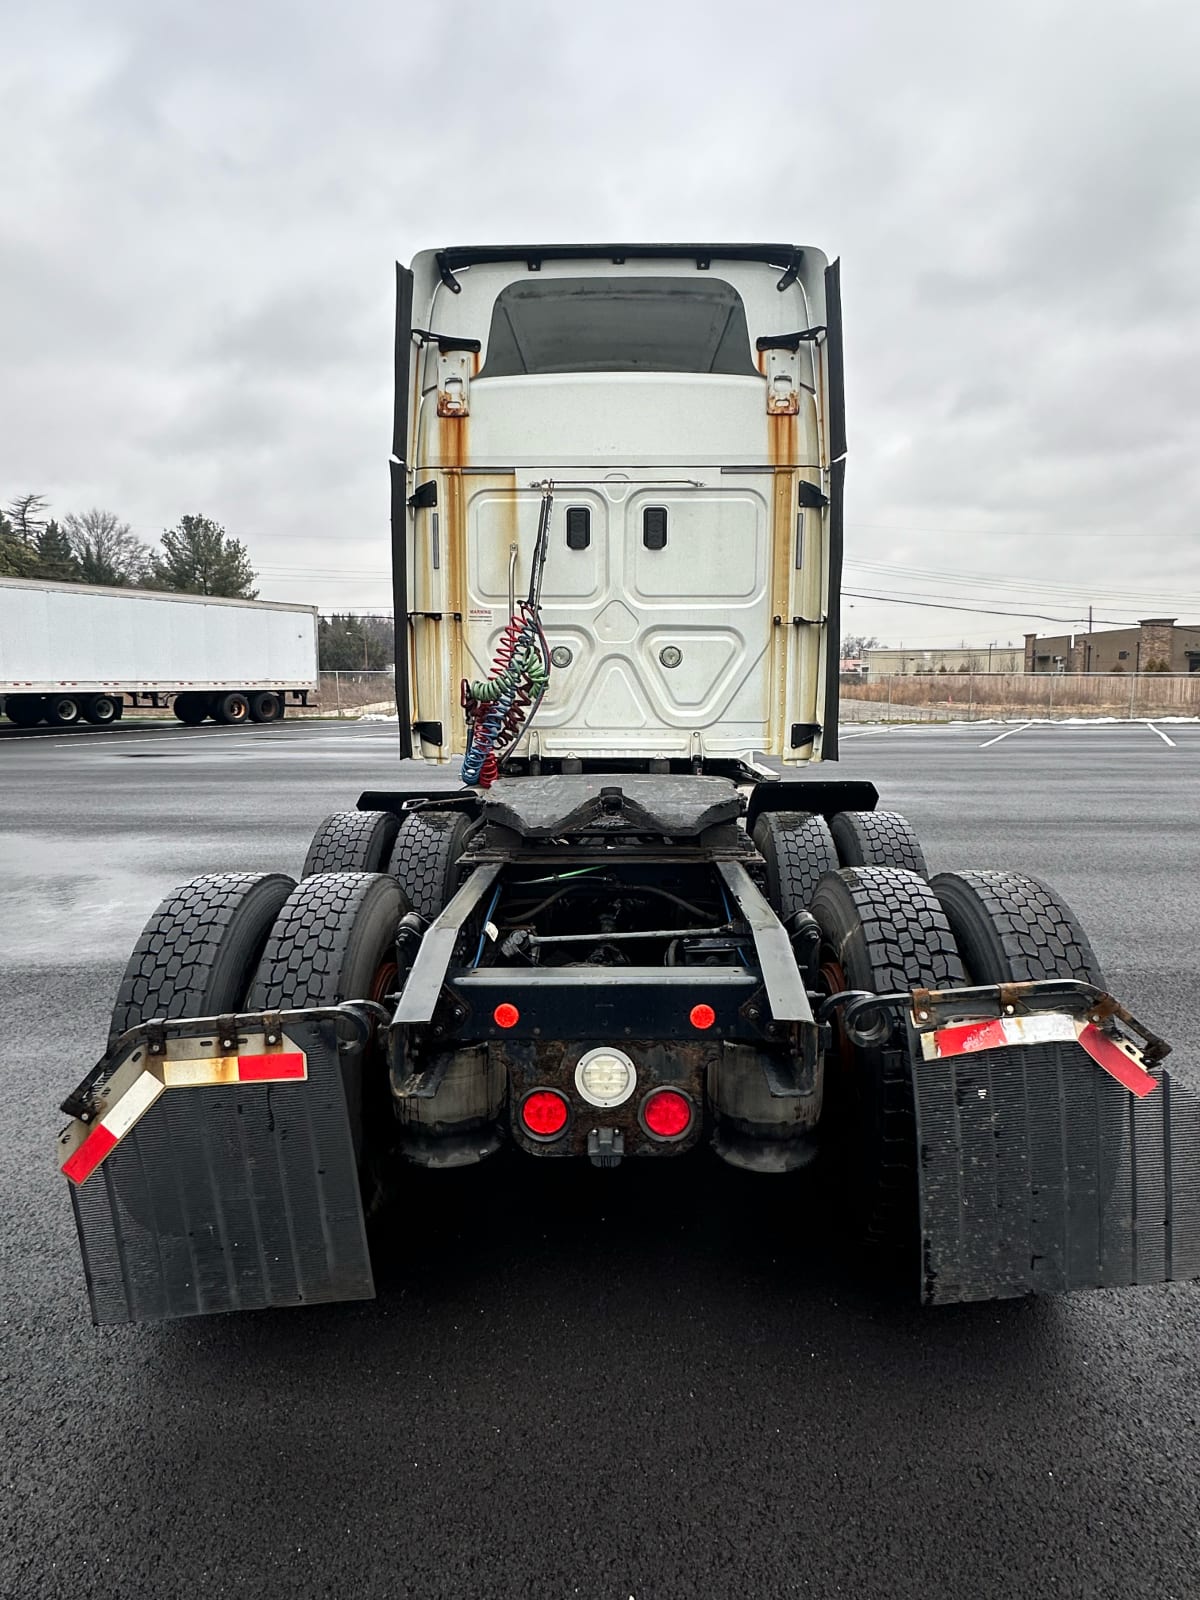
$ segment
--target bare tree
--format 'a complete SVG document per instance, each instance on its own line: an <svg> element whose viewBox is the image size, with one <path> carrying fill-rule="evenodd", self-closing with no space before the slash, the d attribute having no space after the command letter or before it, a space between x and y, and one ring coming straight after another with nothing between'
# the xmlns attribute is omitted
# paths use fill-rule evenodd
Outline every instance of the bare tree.
<svg viewBox="0 0 1200 1600"><path fill-rule="evenodd" d="M880 647L881 641L874 636L859 634L849 633L843 636L840 646L842 659L854 659L861 658L868 650Z"/></svg>
<svg viewBox="0 0 1200 1600"><path fill-rule="evenodd" d="M144 581L149 570L150 552L146 546L134 536L130 527L111 512L94 508L80 515L72 513L65 519L65 534L80 569L81 581L88 584L121 587L136 587Z"/></svg>

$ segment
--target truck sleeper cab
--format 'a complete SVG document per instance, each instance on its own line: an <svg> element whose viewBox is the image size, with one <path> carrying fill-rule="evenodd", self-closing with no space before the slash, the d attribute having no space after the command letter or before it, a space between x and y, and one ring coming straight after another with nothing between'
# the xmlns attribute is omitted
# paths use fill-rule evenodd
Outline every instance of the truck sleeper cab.
<svg viewBox="0 0 1200 1600"><path fill-rule="evenodd" d="M509 600L527 588L544 484L554 483L554 523L542 576L541 615L553 662L548 690L520 753L535 762L684 761L761 752L790 763L835 756L843 437L839 273L819 251L780 246L618 246L426 251L399 275L392 525L398 626L398 692L409 694L413 752L435 761L460 760L465 746L459 685L486 678L513 610Z"/></svg>

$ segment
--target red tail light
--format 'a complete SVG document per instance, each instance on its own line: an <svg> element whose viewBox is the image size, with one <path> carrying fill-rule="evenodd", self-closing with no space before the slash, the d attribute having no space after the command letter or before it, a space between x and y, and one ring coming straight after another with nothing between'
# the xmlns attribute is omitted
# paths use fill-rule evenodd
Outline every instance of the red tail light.
<svg viewBox="0 0 1200 1600"><path fill-rule="evenodd" d="M690 1012L690 1020L693 1026L701 1030L711 1027L715 1020L715 1011L711 1006L705 1003L701 1003L694 1006Z"/></svg>
<svg viewBox="0 0 1200 1600"><path fill-rule="evenodd" d="M567 1103L562 1095L550 1090L535 1090L525 1098L520 1107L520 1118L528 1132L538 1138L553 1138L562 1132L566 1125L569 1113Z"/></svg>
<svg viewBox="0 0 1200 1600"><path fill-rule="evenodd" d="M693 1115L693 1106L688 1097L678 1091L670 1089L659 1089L648 1095L641 1108L641 1119L648 1132L659 1139L675 1139L681 1137L690 1127Z"/></svg>

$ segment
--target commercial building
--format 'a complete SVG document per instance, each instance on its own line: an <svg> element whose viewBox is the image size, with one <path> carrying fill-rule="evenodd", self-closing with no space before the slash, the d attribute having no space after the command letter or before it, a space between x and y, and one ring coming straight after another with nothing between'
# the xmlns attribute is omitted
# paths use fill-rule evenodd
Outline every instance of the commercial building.
<svg viewBox="0 0 1200 1600"><path fill-rule="evenodd" d="M1024 654L1019 647L987 645L948 649L902 649L879 648L866 651L863 664L865 675L872 677L892 675L923 675L943 673L1021 672L1024 668Z"/></svg>
<svg viewBox="0 0 1200 1600"><path fill-rule="evenodd" d="M1174 619L1154 618L1141 620L1137 626L1057 636L1025 635L1024 670L1030 673L1079 672L1160 672L1183 673L1200 671L1200 625L1179 625Z"/></svg>

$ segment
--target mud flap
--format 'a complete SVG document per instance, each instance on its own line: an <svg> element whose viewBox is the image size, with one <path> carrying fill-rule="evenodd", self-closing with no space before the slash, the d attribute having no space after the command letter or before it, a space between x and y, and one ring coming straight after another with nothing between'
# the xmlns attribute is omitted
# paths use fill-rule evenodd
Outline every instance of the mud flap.
<svg viewBox="0 0 1200 1600"><path fill-rule="evenodd" d="M334 1027L329 1020L288 1025L288 1035L307 1056L307 1081L210 1085L163 1092L97 1169L71 1190L93 1318L97 1324L150 1321L203 1314L372 1298L374 1288Z"/></svg>
<svg viewBox="0 0 1200 1600"><path fill-rule="evenodd" d="M1060 1043L990 1049L946 1059L922 1060L918 1041L910 1030L910 1051L918 1143L923 1302L941 1304L1200 1278L1200 1095L1156 1069L1157 1087L1140 1100L1098 1067L1078 1044Z"/></svg>

